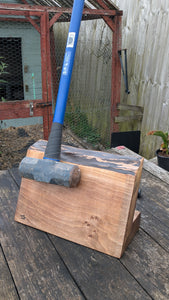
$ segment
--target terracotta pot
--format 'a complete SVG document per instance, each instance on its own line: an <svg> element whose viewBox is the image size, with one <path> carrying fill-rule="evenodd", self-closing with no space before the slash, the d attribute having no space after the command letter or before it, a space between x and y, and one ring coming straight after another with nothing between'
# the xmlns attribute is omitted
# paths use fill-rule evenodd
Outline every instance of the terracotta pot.
<svg viewBox="0 0 169 300"><path fill-rule="evenodd" d="M158 166L168 171L169 171L169 155L168 157L160 155L160 151L161 152L159 148L156 152L158 164Z"/></svg>

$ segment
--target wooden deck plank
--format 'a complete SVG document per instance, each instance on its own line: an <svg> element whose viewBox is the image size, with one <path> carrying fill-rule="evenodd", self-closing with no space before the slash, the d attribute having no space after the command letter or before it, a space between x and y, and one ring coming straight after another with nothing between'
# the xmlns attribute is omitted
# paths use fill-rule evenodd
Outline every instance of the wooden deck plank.
<svg viewBox="0 0 169 300"><path fill-rule="evenodd" d="M50 238L54 244L57 250L62 257L76 281L81 288L83 292L87 299L94 300L117 300L136 299L145 300L152 299L148 295L137 282L134 278L125 268L120 262L121 261L117 259L104 254L68 241L56 237L50 234Z"/></svg>
<svg viewBox="0 0 169 300"><path fill-rule="evenodd" d="M18 300L19 298L13 281L4 256L3 253L1 246L0 248L0 299L3 300L8 300L6 299L14 300Z"/></svg>
<svg viewBox="0 0 169 300"><path fill-rule="evenodd" d="M10 173L1 171L0 174L0 196L1 203L0 207L1 213L1 226L2 230L0 238L0 241L11 272L18 290L19 295L21 299L34 299L38 300L47 299L76 299L80 300L84 298L58 254L45 233L25 226L17 223L14 220L15 209L18 196L18 190L17 186L9 174Z"/></svg>
<svg viewBox="0 0 169 300"><path fill-rule="evenodd" d="M124 254L121 260L124 265L132 274L137 280L140 284L148 293L152 298L152 299L157 300L168 299L169 291L169 254L161 247L151 237L144 233L141 229L134 239L134 242L129 245L128 250Z"/></svg>
<svg viewBox="0 0 169 300"><path fill-rule="evenodd" d="M141 200L138 200L137 207L141 213L141 222L140 226L147 234L151 236L151 238L155 240L159 245L167 251L169 252L169 231L167 226L156 217L154 216L141 205Z"/></svg>
<svg viewBox="0 0 169 300"><path fill-rule="evenodd" d="M1 217L0 222L1 228L0 239L10 270L2 264L5 264L4 256L0 257L0 264L5 267L4 272L10 273L11 272L19 293L20 299L72 299L105 300L109 299L114 300L133 299L152 299L157 300L168 299L169 287L169 259L168 248L169 243L168 230L169 224L168 185L146 171L143 172L141 183L142 194L142 198L137 200L137 207L142 212L141 221L141 228L128 248L121 260L114 258L90 249L56 237L28 227L14 222L15 209L18 195L18 189L16 183L20 185L20 177L16 168L7 172L0 171L0 213ZM0 291L2 294L1 285L0 280ZM15 178L15 183L11 176ZM10 297L9 299L19 299Z"/></svg>
<svg viewBox="0 0 169 300"><path fill-rule="evenodd" d="M147 172L143 170L143 172L141 180L141 184L142 196L139 201L143 207L162 222L165 226L169 228L169 204L168 197L169 189L169 185L164 182L160 180L156 177L148 172Z"/></svg>
<svg viewBox="0 0 169 300"><path fill-rule="evenodd" d="M18 187L20 187L21 181L21 177L19 171L19 169L17 168L13 168L9 170L9 173L10 175L16 183Z"/></svg>

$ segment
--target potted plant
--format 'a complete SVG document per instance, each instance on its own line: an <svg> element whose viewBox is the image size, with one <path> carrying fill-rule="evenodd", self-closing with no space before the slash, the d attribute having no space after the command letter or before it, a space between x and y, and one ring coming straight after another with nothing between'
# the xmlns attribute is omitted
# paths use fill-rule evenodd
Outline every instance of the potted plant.
<svg viewBox="0 0 169 300"><path fill-rule="evenodd" d="M168 171L169 171L169 137L168 132L166 132L155 130L157 131L152 131L148 132L148 135L152 135L161 137L163 142L160 147L156 152L158 164L159 166Z"/></svg>

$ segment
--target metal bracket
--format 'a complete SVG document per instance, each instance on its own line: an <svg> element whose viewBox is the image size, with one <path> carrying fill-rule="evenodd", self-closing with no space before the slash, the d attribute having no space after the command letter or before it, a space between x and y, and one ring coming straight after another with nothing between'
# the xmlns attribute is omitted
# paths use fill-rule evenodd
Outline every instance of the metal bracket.
<svg viewBox="0 0 169 300"><path fill-rule="evenodd" d="M123 50L119 50L118 53L120 59L121 67L123 75L125 86L126 89L125 90L126 93L129 94L130 94L130 92L128 88L128 77L127 62L127 49L121 49ZM125 59L125 71L124 68L122 58L122 51L124 51Z"/></svg>
<svg viewBox="0 0 169 300"><path fill-rule="evenodd" d="M33 108L34 106L32 101L30 104L30 116L33 116Z"/></svg>
<svg viewBox="0 0 169 300"><path fill-rule="evenodd" d="M43 102L39 103L36 103L36 107L38 108L42 108L50 106L52 106L52 102Z"/></svg>

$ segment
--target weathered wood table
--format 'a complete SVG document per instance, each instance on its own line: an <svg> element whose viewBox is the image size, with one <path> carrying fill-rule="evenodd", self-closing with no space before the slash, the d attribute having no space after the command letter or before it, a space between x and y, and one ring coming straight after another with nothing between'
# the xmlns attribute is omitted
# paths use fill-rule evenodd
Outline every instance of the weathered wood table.
<svg viewBox="0 0 169 300"><path fill-rule="evenodd" d="M0 241L1 245L0 252L0 300L11 300L15 299L40 300L45 299L72 300L81 299L100 300L113 299L117 300L128 299L139 299L143 300L150 299L169 299L169 184L160 179L155 175L151 174L147 167L143 170L141 184L142 196L137 202L137 209L141 211L141 224L139 232L138 232L120 260L85 247L29 227L14 221L14 218L18 196L20 183L20 177L18 173L18 169L13 169L6 171L0 171Z"/></svg>

